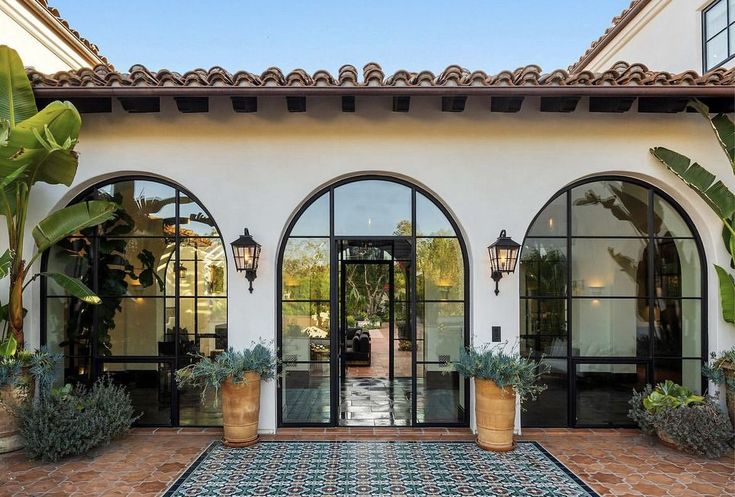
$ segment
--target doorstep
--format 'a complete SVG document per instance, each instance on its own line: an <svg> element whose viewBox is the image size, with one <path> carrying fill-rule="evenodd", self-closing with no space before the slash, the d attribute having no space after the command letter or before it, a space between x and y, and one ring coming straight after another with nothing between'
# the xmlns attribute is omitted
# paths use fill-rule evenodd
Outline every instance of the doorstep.
<svg viewBox="0 0 735 497"><path fill-rule="evenodd" d="M307 428L279 428L275 434L260 434L260 440L267 441L314 441L327 440L331 441L374 440L382 441L397 440L434 441L474 441L475 436L469 428L447 428L395 427L351 427L317 428L311 427ZM140 436L203 435L213 437L221 437L223 433L222 428L164 427L138 427L131 430L131 435Z"/></svg>

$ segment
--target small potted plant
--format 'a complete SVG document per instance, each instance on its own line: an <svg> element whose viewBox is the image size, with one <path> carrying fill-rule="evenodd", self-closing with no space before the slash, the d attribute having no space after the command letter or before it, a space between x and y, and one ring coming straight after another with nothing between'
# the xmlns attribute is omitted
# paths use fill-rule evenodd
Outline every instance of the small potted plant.
<svg viewBox="0 0 735 497"><path fill-rule="evenodd" d="M714 352L711 355L711 362L703 367L702 371L705 376L714 383L718 385L724 385L726 403L731 423L735 426L735 346L729 350L723 352L718 355Z"/></svg>
<svg viewBox="0 0 735 497"><path fill-rule="evenodd" d="M214 388L217 394L221 389L224 436L225 445L232 447L246 447L258 442L258 424L260 408L260 381L274 379L277 367L277 361L274 351L261 342L252 347L241 351L228 350L219 354L213 359L197 354L197 361L176 372L176 382L178 386L196 386L202 388L202 402L205 401L207 389ZM218 394L213 402L218 403Z"/></svg>
<svg viewBox="0 0 735 497"><path fill-rule="evenodd" d="M522 404L529 398L534 399L547 387L538 383L540 375L546 371L546 367L538 361L521 356L517 350L506 351L507 344L486 344L478 347L470 347L461 351L458 359L454 364L456 369L460 374L474 379L475 387L475 416L477 427L477 445L485 450L498 451L508 451L514 448L513 436L517 399Z"/></svg>

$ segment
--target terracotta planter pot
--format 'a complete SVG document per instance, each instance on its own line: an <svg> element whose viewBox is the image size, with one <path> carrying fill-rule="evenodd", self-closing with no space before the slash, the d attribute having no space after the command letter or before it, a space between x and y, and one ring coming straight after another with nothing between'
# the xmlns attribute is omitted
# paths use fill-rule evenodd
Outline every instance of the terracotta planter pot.
<svg viewBox="0 0 735 497"><path fill-rule="evenodd" d="M657 431L657 435L662 444L668 447L673 449L678 450L678 448L676 444L672 438L665 432Z"/></svg>
<svg viewBox="0 0 735 497"><path fill-rule="evenodd" d="M245 447L255 444L258 439L258 426L260 402L260 383L261 379L259 374L249 372L245 374L245 379L242 383L236 384L232 383L231 379L227 379L222 385L221 389L222 395L222 407L225 445L232 447Z"/></svg>
<svg viewBox="0 0 735 497"><path fill-rule="evenodd" d="M501 389L492 381L475 378L475 413L478 433L477 438L477 445L485 450L502 452L514 449L513 432L515 423L516 401L515 392L509 387Z"/></svg>
<svg viewBox="0 0 735 497"><path fill-rule="evenodd" d="M23 448L23 440L18 430L16 418L7 410L6 406L19 402L20 398L20 390L9 386L4 386L0 388L0 454L14 451Z"/></svg>
<svg viewBox="0 0 735 497"><path fill-rule="evenodd" d="M735 428L735 392L725 384L724 386L726 401L727 408L731 423ZM735 381L735 366L723 365L723 369L725 373L725 377L731 382Z"/></svg>

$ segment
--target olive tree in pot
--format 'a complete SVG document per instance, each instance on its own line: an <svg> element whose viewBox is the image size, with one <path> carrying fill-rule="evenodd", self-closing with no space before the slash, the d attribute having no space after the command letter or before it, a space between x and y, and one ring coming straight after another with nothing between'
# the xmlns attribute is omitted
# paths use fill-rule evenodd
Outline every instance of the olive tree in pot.
<svg viewBox="0 0 735 497"><path fill-rule="evenodd" d="M498 451L508 451L514 448L513 436L517 400L522 404L528 399L534 399L547 387L538 383L540 377L548 368L541 362L521 356L516 349L507 351L507 344L486 344L476 347L469 347L461 352L458 360L454 364L457 371L464 376L473 378L475 383L475 416L477 427L477 445L485 450Z"/></svg>
<svg viewBox="0 0 735 497"><path fill-rule="evenodd" d="M214 388L217 393L221 390L224 437L225 445L232 447L246 447L258 442L258 423L260 408L260 381L274 379L278 364L274 350L260 342L252 347L241 351L228 350L219 354L214 358L197 355L197 362L178 370L176 374L176 382L179 387L188 386L202 387L202 402L205 402L207 389ZM215 395L214 403L218 402L219 395Z"/></svg>

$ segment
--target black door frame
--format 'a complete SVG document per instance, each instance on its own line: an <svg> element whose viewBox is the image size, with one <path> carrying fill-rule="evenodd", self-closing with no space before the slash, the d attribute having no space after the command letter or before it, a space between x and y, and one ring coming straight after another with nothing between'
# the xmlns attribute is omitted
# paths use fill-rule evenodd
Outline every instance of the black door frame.
<svg viewBox="0 0 735 497"><path fill-rule="evenodd" d="M431 202L444 215L454 231L454 236L429 236L425 238L456 238L460 246L463 262L464 345L470 345L470 333L471 297L469 255L466 243L458 224L450 213L433 194L411 182L391 176L378 174L366 174L354 176L337 181L313 193L301 206L291 219L281 239L277 257L276 274L277 281L275 298L277 302L276 317L276 343L279 359L282 359L283 341L283 277L282 270L286 246L294 227L305 211L317 200L327 193L329 197L329 235L297 236L292 238L318 238L329 240L330 254L330 337L338 336L339 317L337 310L339 305L338 284L339 269L335 263L336 258L337 240L387 240L404 239L409 240L412 246L411 255L411 281L407 283L409 288L410 330L413 345L412 350L412 391L416 392L417 368L416 341L416 309L417 305L416 292L416 201L418 192ZM399 184L411 188L411 201L412 233L408 236L335 236L334 223L334 190L346 184L369 180L380 180ZM318 423L312 422L286 422L283 418L283 376L279 376L276 394L277 427L338 427L338 401L336 397L339 393L335 387L336 381L339 371L331 353L330 358L330 398L331 404L329 422ZM461 421L454 423L417 423L416 395L412 395L412 426L453 427L469 426L470 416L470 379L464 378L464 408ZM330 338L330 345L335 344L335 338Z"/></svg>

